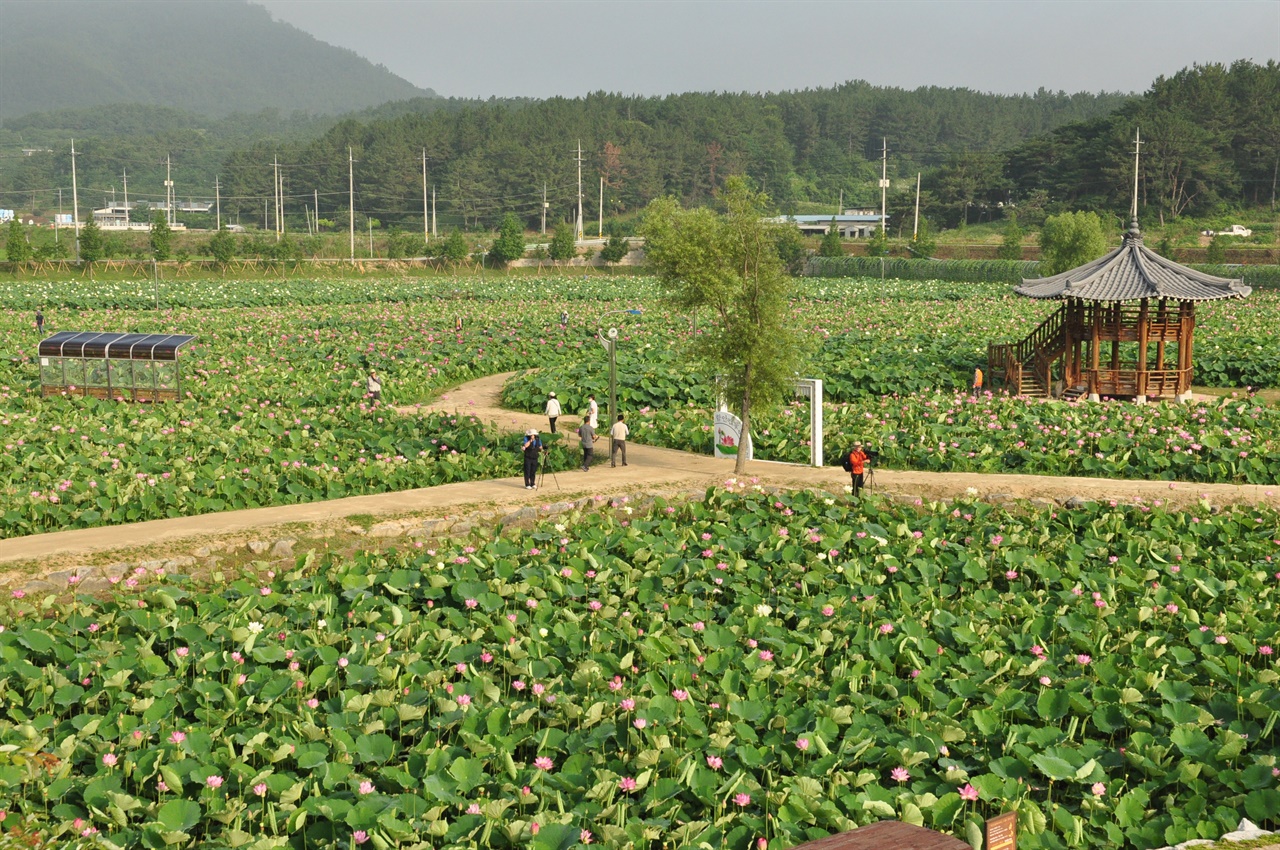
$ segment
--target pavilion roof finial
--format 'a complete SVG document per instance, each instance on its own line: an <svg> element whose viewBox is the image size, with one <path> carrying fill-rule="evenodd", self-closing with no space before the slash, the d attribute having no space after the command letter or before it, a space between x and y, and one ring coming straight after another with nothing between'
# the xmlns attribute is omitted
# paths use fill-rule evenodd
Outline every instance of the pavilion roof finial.
<svg viewBox="0 0 1280 850"><path fill-rule="evenodd" d="M1141 144L1140 137L1140 128L1135 128L1135 144L1134 155L1135 159L1133 191L1131 209L1131 221L1128 236L1140 239L1141 233L1138 222L1138 192L1140 148Z"/></svg>

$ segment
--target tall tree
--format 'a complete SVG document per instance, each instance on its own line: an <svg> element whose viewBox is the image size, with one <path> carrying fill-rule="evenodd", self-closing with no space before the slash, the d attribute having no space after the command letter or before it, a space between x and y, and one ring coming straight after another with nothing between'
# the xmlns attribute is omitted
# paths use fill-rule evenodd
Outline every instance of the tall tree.
<svg viewBox="0 0 1280 850"><path fill-rule="evenodd" d="M821 257L840 257L845 256L837 222L833 216L828 228L821 241L817 250L817 255Z"/></svg>
<svg viewBox="0 0 1280 850"><path fill-rule="evenodd" d="M33 255L32 247L27 240L26 233L16 216L9 221L7 230L5 247L7 259L12 263L24 263L30 261Z"/></svg>
<svg viewBox="0 0 1280 850"><path fill-rule="evenodd" d="M1043 276L1051 276L1083 264L1102 256L1107 251L1107 241L1103 234L1102 224L1097 214L1090 212L1069 212L1047 218L1041 232L1040 240L1042 253L1040 271Z"/></svg>
<svg viewBox="0 0 1280 850"><path fill-rule="evenodd" d="M155 212L151 220L149 236L149 244L152 255L157 261L165 261L170 258L172 251L173 234L164 213Z"/></svg>
<svg viewBox="0 0 1280 850"><path fill-rule="evenodd" d="M106 251L106 245L103 232L95 220L91 219L82 227L79 239L80 260L85 263L92 263L104 258Z"/></svg>
<svg viewBox="0 0 1280 850"><path fill-rule="evenodd" d="M736 399L745 434L749 434L752 411L780 401L791 387L802 358L802 336L792 324L787 303L788 280L777 247L779 225L764 220L769 204L768 196L751 190L743 178L731 177L720 194L726 210L722 215L708 208L684 209L676 199L658 199L649 205L643 222L647 260L672 307L684 313L707 306L713 314L712 326L692 341L692 354L707 365L709 371L724 377L727 398ZM735 470L740 474L745 471L746 452L738 452Z"/></svg>
<svg viewBox="0 0 1280 850"><path fill-rule="evenodd" d="M997 250L998 258L1004 260L1022 260L1022 244L1023 232L1018 222L1016 213L1010 213L1007 217L1006 225L1001 246Z"/></svg>
<svg viewBox="0 0 1280 850"><path fill-rule="evenodd" d="M508 212L503 218L499 230L499 234L490 249L488 255L490 260L499 267L504 267L510 262L523 256L525 251L525 243L523 227L514 214Z"/></svg>

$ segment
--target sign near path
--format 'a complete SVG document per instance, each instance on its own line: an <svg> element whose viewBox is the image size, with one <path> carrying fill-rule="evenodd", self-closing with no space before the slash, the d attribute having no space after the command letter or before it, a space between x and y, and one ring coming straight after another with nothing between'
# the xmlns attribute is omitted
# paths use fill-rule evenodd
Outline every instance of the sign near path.
<svg viewBox="0 0 1280 850"><path fill-rule="evenodd" d="M986 850L1016 850L1017 813L1006 813L986 821Z"/></svg>

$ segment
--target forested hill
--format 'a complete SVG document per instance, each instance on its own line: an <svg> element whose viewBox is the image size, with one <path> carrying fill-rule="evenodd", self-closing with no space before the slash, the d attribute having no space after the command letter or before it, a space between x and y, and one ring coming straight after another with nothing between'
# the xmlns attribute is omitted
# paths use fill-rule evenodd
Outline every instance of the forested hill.
<svg viewBox="0 0 1280 850"><path fill-rule="evenodd" d="M243 212L261 211L261 202L246 199L271 196L273 156L289 162L288 183L307 193L319 192L322 215L346 206L349 146L353 151L358 210L386 222L422 215L422 157L425 150L429 182L436 186L441 214L468 226L493 223L506 211L518 211L532 225L540 215L544 183L554 222L576 203L577 167L573 151L581 140L587 216L597 216L600 178L604 179L605 217L639 209L654 197L672 193L691 203L706 202L728 174L750 174L784 210L809 201L833 210L842 195L846 206L878 206L881 139L888 138L891 174L914 182L916 170L936 167L962 151L1000 151L1062 125L1106 115L1127 101L1126 95L1050 93L1007 96L933 87L910 91L851 81L837 87L775 94L697 93L648 98L604 93L519 104L477 103L467 108L423 114L414 111L370 121L342 121L313 143L288 146L262 144L228 157L222 170L232 194L245 199Z"/></svg>
<svg viewBox="0 0 1280 850"><path fill-rule="evenodd" d="M236 112L252 113L267 108L325 114L340 113L434 93L417 87L351 51L324 43L288 24L274 21L267 9L238 0L211 2L161 2L154 0L3 0L0 4L0 119L36 112L129 103L172 107L205 116L221 116Z"/></svg>

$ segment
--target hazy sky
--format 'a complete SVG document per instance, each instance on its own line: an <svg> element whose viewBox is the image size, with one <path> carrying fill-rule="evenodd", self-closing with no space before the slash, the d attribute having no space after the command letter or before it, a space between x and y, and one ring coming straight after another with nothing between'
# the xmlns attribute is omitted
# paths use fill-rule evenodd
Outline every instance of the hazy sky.
<svg viewBox="0 0 1280 850"><path fill-rule="evenodd" d="M772 91L825 86L852 79L908 88L931 85L1007 93L1047 90L1143 92L1158 75L1170 75L1193 63L1280 59L1280 0L790 0L300 0L257 0L276 16L329 43L349 48L416 84L447 96L576 96L596 90L645 95L707 90Z"/></svg>

